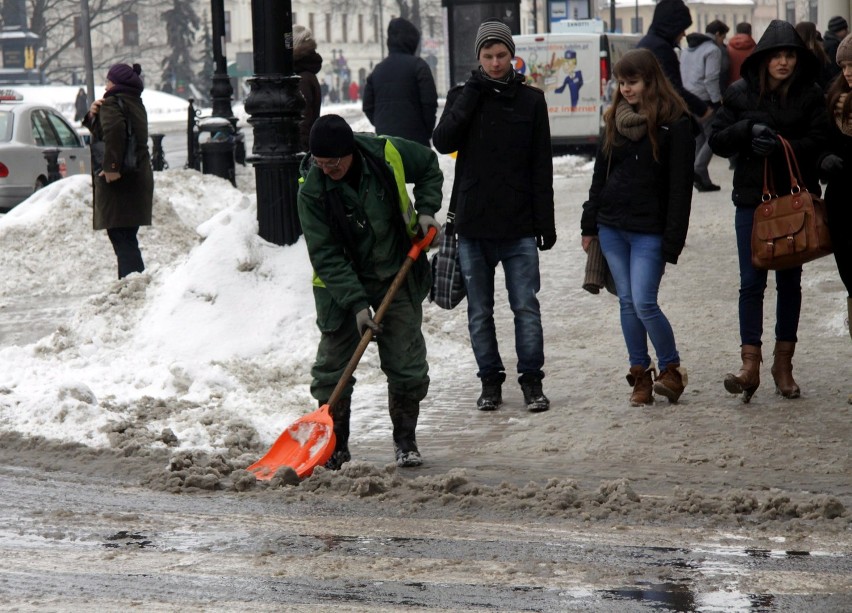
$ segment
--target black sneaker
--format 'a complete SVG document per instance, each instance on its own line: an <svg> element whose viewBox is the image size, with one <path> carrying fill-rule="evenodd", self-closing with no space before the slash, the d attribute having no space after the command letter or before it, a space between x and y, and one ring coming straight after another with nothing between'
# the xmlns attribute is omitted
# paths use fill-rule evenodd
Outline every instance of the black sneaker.
<svg viewBox="0 0 852 613"><path fill-rule="evenodd" d="M532 377L526 379L522 376L521 381L521 385L527 410L531 412L541 412L549 410L550 406L549 399L545 396L543 392L541 379Z"/></svg>
<svg viewBox="0 0 852 613"><path fill-rule="evenodd" d="M482 391L480 396L477 401L477 408L482 411L495 411L502 403L502 381L498 380L491 381L482 379Z"/></svg>

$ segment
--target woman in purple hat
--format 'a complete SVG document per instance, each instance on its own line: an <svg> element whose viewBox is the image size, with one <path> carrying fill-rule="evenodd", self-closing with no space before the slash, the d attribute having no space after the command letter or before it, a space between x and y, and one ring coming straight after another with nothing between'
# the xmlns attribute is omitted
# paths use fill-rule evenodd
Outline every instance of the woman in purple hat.
<svg viewBox="0 0 852 613"><path fill-rule="evenodd" d="M133 272L143 272L144 265L137 238L139 227L152 224L153 176L147 143L148 139L148 127L147 114L140 95L144 87L139 64L131 66L122 63L113 65L108 71L104 96L92 103L83 123L92 133L92 164L94 203L93 224L95 230L106 230L118 260L118 277L122 278ZM130 140L127 128L128 122L135 139L135 164L127 167L125 151Z"/></svg>

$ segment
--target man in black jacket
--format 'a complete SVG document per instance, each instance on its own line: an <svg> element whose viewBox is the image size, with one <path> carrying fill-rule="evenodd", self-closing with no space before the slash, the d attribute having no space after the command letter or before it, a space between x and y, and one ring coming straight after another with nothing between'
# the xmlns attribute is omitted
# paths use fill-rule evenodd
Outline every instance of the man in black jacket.
<svg viewBox="0 0 852 613"><path fill-rule="evenodd" d="M449 91L445 110L433 134L434 147L443 154L458 151L451 206L455 211L455 227L459 236L460 261L468 297L469 333L483 391L476 404L480 410L495 410L502 402L502 385L506 375L497 344L494 316L494 282L497 263L503 265L510 306L514 314L518 374L527 409L534 412L549 410L549 401L542 391L544 355L540 308L537 296L540 286L538 250L549 250L556 242L553 193L552 158L547 108L543 92L524 83L524 78L511 68L515 49L510 28L495 18L481 23L474 46L480 66L464 84Z"/></svg>
<svg viewBox="0 0 852 613"><path fill-rule="evenodd" d="M836 53L841 42L849 32L847 20L841 16L833 16L828 23L828 28L825 32L823 37L824 43L824 48L829 58L830 62L828 68L830 80L840 73L840 68L836 62Z"/></svg>
<svg viewBox="0 0 852 613"><path fill-rule="evenodd" d="M655 7L653 18L647 34L639 41L637 47L649 49L658 60L664 73L676 90L685 100L691 113L698 119L710 118L713 110L702 100L684 88L682 81L680 69L680 63L674 49L685 35L685 31L692 23L690 12L682 0L661 0Z"/></svg>
<svg viewBox="0 0 852 613"><path fill-rule="evenodd" d="M364 86L362 108L367 117L375 127L377 134L402 137L429 147L437 112L437 91L432 73L426 61L415 55L420 44L420 33L414 25L402 18L394 18L389 22L387 34L389 55L379 63L368 77Z"/></svg>

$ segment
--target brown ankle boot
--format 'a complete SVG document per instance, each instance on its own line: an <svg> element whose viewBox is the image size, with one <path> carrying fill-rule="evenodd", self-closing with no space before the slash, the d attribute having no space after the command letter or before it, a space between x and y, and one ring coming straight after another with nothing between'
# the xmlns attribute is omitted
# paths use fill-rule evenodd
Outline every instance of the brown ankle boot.
<svg viewBox="0 0 852 613"><path fill-rule="evenodd" d="M794 354L796 343L787 341L777 341L775 345L773 365L771 371L776 387L776 392L786 398L791 399L800 397L800 389L793 378L792 373L792 358Z"/></svg>
<svg viewBox="0 0 852 613"><path fill-rule="evenodd" d="M748 403L758 387L760 382L759 376L760 364L762 360L761 347L752 345L742 345L741 350L742 365L739 371L736 375L729 373L725 376L724 383L725 388L729 393L738 394L742 393L741 399L743 403Z"/></svg>
<svg viewBox="0 0 852 613"><path fill-rule="evenodd" d="M665 369L661 371L654 384L653 389L654 393L666 397L670 403L676 403L683 392L688 382L687 372L685 368L681 367L679 363L668 364Z"/></svg>
<svg viewBox="0 0 852 613"><path fill-rule="evenodd" d="M646 368L640 365L631 366L630 371L626 378L629 384L633 386L633 391L630 397L631 406L638 407L653 404L654 400L652 393L653 379L656 372L653 366Z"/></svg>

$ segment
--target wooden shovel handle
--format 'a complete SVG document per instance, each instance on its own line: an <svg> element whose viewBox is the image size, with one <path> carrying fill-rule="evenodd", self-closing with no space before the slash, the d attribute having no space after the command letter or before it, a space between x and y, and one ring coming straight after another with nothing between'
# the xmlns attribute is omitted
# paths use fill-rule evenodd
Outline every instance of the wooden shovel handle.
<svg viewBox="0 0 852 613"><path fill-rule="evenodd" d="M418 241L414 242L398 272L392 282L373 318L374 323L380 323L411 268L424 248L431 244L438 230L434 227L429 229L425 237ZM362 356L373 337L373 329L367 328L328 401L328 407L332 410L340 398L349 380L355 371Z"/></svg>

